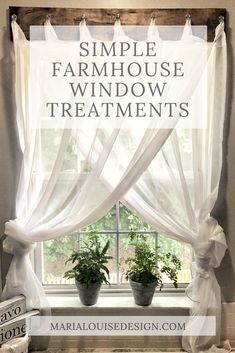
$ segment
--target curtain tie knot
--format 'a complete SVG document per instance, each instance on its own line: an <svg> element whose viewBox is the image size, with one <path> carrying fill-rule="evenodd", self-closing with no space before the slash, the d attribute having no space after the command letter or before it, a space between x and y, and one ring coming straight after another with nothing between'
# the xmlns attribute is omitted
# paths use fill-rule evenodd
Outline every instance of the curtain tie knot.
<svg viewBox="0 0 235 353"><path fill-rule="evenodd" d="M224 232L222 228L214 218L210 217L200 226L198 235L197 239L192 245L194 252L194 260L192 264L192 280L186 290L186 294L192 301L202 305L203 296L205 291L205 285L209 288L215 284L216 280L214 273L214 269L220 265L221 261L224 256L227 246Z"/></svg>
<svg viewBox="0 0 235 353"><path fill-rule="evenodd" d="M35 243L32 243L28 241L26 230L23 224L17 219L15 219L5 223L5 233L7 236L3 243L3 247L4 251L10 254L17 255L24 255L29 254L34 247L35 247Z"/></svg>
<svg viewBox="0 0 235 353"><path fill-rule="evenodd" d="M219 266L226 250L227 246L224 231L223 229L214 218L210 217L200 226L197 240L195 241L193 245L195 260L196 267L200 273L200 271L209 272L213 268L215 268Z"/></svg>
<svg viewBox="0 0 235 353"><path fill-rule="evenodd" d="M210 275L209 272L212 268L210 265L210 258L202 258L198 256L195 256L195 270L198 275L203 278L209 278Z"/></svg>

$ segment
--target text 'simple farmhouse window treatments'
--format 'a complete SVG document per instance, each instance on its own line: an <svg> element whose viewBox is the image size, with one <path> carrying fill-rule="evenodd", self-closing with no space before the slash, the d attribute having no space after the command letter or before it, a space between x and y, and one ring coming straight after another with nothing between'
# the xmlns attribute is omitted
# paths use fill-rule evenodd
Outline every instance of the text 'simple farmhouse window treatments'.
<svg viewBox="0 0 235 353"><path fill-rule="evenodd" d="M28 108L31 95L28 90L29 74L29 42L14 18L12 25L15 59L15 91L17 110L17 121L22 158L22 164L16 200L16 219L6 222L5 231L4 251L13 254L2 298L8 298L21 293L26 296L28 308L47 308L47 301L41 284L34 273L29 257L30 252L36 243L74 232L102 218L114 204L121 200L123 204L135 211L158 232L168 234L174 239L183 241L191 245L194 251L194 277L186 292L192 300L191 316L197 320L198 316L214 315L217 319L216 336L206 336L192 337L187 335L187 330L183 338L183 347L189 352L194 353L207 350L214 344L220 345L220 318L221 304L220 289L213 270L219 266L227 247L223 230L210 214L217 198L222 161L222 141L225 104L226 68L226 39L223 20L216 26L213 42L207 42L207 55L206 66L208 74L207 109L207 127L203 129L180 129L168 128L129 130L128 134L131 144L126 144L127 132L121 128L97 129L60 129L58 135L58 143L47 182L42 182L43 162L42 130L35 129ZM81 179L78 173L72 173L70 182L65 185L61 182L67 150L72 139L86 162L86 177ZM196 43L198 39L191 30L191 23L188 18L180 43ZM45 40L51 43L60 41L48 19L45 24ZM195 80L183 84L179 93L188 95L193 93ZM119 19L113 28L116 38L126 38ZM80 29L82 37L88 41L92 38L84 21ZM157 41L161 41L156 27L152 20L149 35ZM203 320L199 323L203 333ZM181 143L182 135L185 143ZM172 204L171 199L177 200Z"/></svg>

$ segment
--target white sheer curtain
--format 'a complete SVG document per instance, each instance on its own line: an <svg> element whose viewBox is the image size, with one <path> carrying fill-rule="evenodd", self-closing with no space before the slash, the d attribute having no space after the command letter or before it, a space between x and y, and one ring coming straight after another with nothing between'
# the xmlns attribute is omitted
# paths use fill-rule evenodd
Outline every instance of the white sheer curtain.
<svg viewBox="0 0 235 353"><path fill-rule="evenodd" d="M222 144L225 107L226 77L226 39L224 31L224 24L220 23L216 30L214 43L208 43L208 101L207 105L208 115L208 125L206 129L175 129L148 168L123 198L123 202L130 208L134 210L158 231L180 241L191 244L194 252L193 275L192 281L186 290L187 295L192 301L191 314L197 321L203 335L203 320L197 320L197 316L216 315L216 337L193 337L187 336L187 330L183 339L183 348L188 352L195 353L209 349L213 344L220 345L221 301L220 288L214 273L214 268L219 267L227 247L223 230L210 215L217 198L222 162ZM188 30L185 34L191 36L190 28L188 23ZM211 352L217 352L216 348L212 347Z"/></svg>

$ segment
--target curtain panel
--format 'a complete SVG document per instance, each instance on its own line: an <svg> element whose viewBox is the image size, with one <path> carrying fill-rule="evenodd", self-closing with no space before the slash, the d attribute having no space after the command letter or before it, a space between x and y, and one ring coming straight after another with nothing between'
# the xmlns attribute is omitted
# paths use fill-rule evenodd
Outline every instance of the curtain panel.
<svg viewBox="0 0 235 353"><path fill-rule="evenodd" d="M219 267L227 247L224 231L210 215L217 198L222 162L222 146L226 93L226 40L223 22L216 29L214 43L208 43L208 60L207 64L208 82L208 91L207 112L208 120L206 129L175 129L145 172L140 177L137 182L126 194L123 199L126 206L134 210L140 215L160 233L169 235L173 238L191 245L194 253L194 260L192 266L193 279L186 290L186 294L192 300L191 315L203 334L203 320L197 320L198 316L214 315L216 319L216 337L197 336L191 337L185 332L183 339L183 348L189 352L199 352L210 348L212 344L219 345L220 341L221 309L221 301L220 288L214 273L214 268ZM187 35L191 35L190 27L187 27ZM214 345L210 352L217 351ZM221 348L222 352L227 350Z"/></svg>

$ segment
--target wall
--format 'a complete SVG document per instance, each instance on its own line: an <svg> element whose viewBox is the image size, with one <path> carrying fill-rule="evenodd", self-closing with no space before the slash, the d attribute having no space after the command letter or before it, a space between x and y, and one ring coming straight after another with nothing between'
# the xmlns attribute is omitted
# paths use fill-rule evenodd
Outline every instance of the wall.
<svg viewBox="0 0 235 353"><path fill-rule="evenodd" d="M66 7L110 7L112 3L113 7L141 8L143 7L156 8L189 8L193 7L202 8L207 8L222 7L227 9L228 13L227 33L228 39L228 61L229 65L228 74L228 94L227 117L225 134L228 138L224 144L224 150L225 160L222 177L219 200L215 208L215 212L221 224L225 229L228 241L229 249L220 269L217 272L217 276L221 285L224 301L235 301L235 234L234 236L235 225L235 140L233 136L235 135L235 102L233 90L235 79L235 75L233 67L233 62L235 55L234 41L235 35L235 11L234 0L161 0L157 1L153 0L117 0L112 2L105 0L93 1L95 0L66 0ZM52 6L65 7L65 1L61 0L18 0L12 1L4 0L0 0L0 68L1 72L0 77L0 234L4 233L4 222L10 218L14 217L14 198L16 186L17 174L19 170L20 156L15 130L14 115L14 109L12 83L12 69L11 65L12 45L9 40L9 22L7 10L10 5L21 6ZM2 262L2 274L4 279L9 263L9 257L4 255Z"/></svg>

